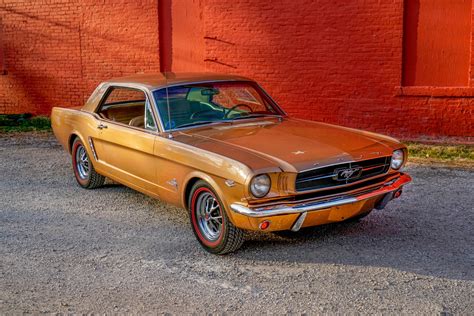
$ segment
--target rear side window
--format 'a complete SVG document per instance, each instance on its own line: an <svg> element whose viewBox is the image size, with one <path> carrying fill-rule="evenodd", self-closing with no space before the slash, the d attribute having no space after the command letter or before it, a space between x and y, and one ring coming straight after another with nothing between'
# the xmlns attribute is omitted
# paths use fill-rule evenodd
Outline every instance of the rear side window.
<svg viewBox="0 0 474 316"><path fill-rule="evenodd" d="M140 90L133 89L127 88L112 88L112 90L108 93L103 105L119 104L123 104L136 102L140 102L144 103L146 98L144 92Z"/></svg>
<svg viewBox="0 0 474 316"><path fill-rule="evenodd" d="M102 118L130 126L143 129L156 131L157 129L150 103L149 102L144 92L140 90L126 87L111 87L107 92L105 98L102 102L100 107L98 113Z"/></svg>

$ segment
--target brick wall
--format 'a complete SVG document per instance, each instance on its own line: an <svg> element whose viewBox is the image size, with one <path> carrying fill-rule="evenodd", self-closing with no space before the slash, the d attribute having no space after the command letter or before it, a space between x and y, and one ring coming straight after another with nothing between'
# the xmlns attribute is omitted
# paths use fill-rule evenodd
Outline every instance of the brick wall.
<svg viewBox="0 0 474 316"><path fill-rule="evenodd" d="M254 78L266 88L290 115L379 132L403 138L472 142L474 138L473 124L474 90L473 86L452 88L414 87L400 87L402 82L403 30L404 8L402 0L385 1L371 0L362 1L264 0L260 1L242 0L171 0L172 19L171 23L172 43L163 47L171 47L171 69L176 71L201 70L241 74ZM0 16L3 26L5 53L8 75L0 77L0 113L32 112L36 114L48 114L53 105L73 106L82 104L99 81L111 77L140 72L157 72L160 68L159 59L158 0L101 0L56 0L42 1L0 0ZM474 58L471 53L471 70Z"/></svg>
<svg viewBox="0 0 474 316"><path fill-rule="evenodd" d="M5 74L6 68L5 70L6 63L5 65L4 53L3 34L3 25L1 17L0 19L0 75L1 75Z"/></svg>
<svg viewBox="0 0 474 316"><path fill-rule="evenodd" d="M281 0L265 1L233 0L232 5L220 0L207 0L203 10L205 19L206 68L213 71L237 73L255 78L268 90L288 113L298 117L327 122L384 133L406 139L435 139L473 141L474 133L473 125L474 99L456 96L463 93L472 95L472 87L455 91L446 89L440 92L440 97L425 96L431 93L428 88L409 91L395 88L401 85L403 26L403 4L402 0L390 1L315 1L309 0L289 1Z"/></svg>
<svg viewBox="0 0 474 316"><path fill-rule="evenodd" d="M0 0L0 18L2 18L5 52L5 59L8 75L0 76L0 113L15 113L30 112L36 114L49 114L52 106L81 106L99 82L105 79L130 73L159 71L158 24L156 0L143 1L131 0L105 0L101 1L85 0L48 0Z"/></svg>

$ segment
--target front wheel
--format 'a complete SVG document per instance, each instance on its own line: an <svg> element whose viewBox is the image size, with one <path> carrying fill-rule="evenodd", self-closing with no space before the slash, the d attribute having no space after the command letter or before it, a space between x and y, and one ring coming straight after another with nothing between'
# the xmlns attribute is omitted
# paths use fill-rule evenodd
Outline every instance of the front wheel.
<svg viewBox="0 0 474 316"><path fill-rule="evenodd" d="M85 147L81 140L78 138L76 138L73 143L72 150L72 161L75 177L79 185L84 188L91 189L96 188L102 186L105 182L105 177L97 173L94 168L90 160Z"/></svg>
<svg viewBox="0 0 474 316"><path fill-rule="evenodd" d="M191 224L196 237L204 249L213 254L224 254L236 251L242 244L244 240L244 234L242 230L234 226L228 218L222 203L210 185L207 182L200 180L192 187L188 202Z"/></svg>

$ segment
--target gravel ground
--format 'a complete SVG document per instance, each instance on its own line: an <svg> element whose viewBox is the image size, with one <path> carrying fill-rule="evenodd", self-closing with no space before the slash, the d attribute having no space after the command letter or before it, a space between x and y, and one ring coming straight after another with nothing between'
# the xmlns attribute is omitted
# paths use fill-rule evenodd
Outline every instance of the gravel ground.
<svg viewBox="0 0 474 316"><path fill-rule="evenodd" d="M225 256L213 256L202 250L193 235L185 211L165 204L122 186L112 184L97 190L83 190L75 183L69 157L49 134L0 137L0 313L25 312L106 312L235 313L239 312L302 313L441 313L472 314L474 309L474 210L474 171L411 165L407 169L415 181L406 188L401 199L394 201L383 211L375 211L359 223L345 223L312 229L292 239L281 238L274 235L253 233L239 252Z"/></svg>

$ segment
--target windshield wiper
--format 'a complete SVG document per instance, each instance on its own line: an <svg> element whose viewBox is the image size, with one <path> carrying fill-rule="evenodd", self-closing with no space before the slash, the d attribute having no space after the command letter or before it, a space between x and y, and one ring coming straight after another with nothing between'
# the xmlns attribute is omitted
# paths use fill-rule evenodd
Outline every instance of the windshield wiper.
<svg viewBox="0 0 474 316"><path fill-rule="evenodd" d="M249 115L241 116L230 119L230 121L243 119L252 118L256 118L269 116L270 115L262 114L251 114L253 115Z"/></svg>
<svg viewBox="0 0 474 316"><path fill-rule="evenodd" d="M206 121L197 121L180 125L174 128L179 128L195 126L203 125L212 123L216 122L220 122L218 121L213 121L210 120Z"/></svg>
<svg viewBox="0 0 474 316"><path fill-rule="evenodd" d="M180 125L174 128L175 129L189 127L202 125L214 123L228 123L237 120L252 118L266 117L268 116L273 117L276 115L264 114L255 114L251 115L241 116L235 118L224 120L207 120L197 121Z"/></svg>

